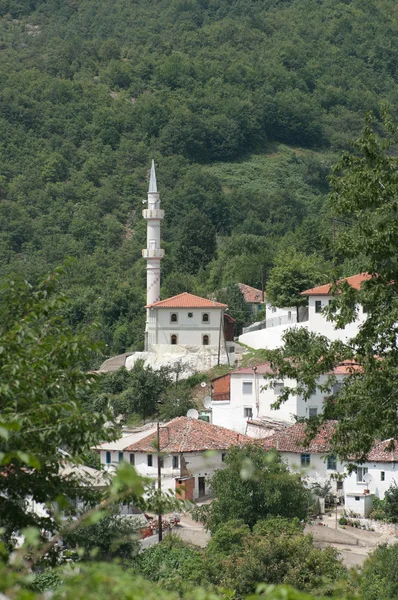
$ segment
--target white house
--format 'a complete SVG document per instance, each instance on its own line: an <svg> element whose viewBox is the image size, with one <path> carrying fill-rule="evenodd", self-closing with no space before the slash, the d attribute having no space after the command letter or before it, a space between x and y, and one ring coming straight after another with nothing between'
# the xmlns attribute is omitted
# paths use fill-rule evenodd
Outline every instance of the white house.
<svg viewBox="0 0 398 600"><path fill-rule="evenodd" d="M357 319L342 329L336 329L334 323L327 320L326 316L322 311L333 298L332 291L332 283L312 288L301 293L308 298L307 315L303 308L299 309L299 319L294 317L295 308L281 308L272 314L272 307L267 306L267 328L246 332L239 337L239 341L253 348L261 348L274 349L283 345L282 337L286 330L293 326L300 328L305 327L310 331L324 335L333 340L338 339L345 341L355 336L367 316L362 307L358 307ZM359 289L363 283L372 277L367 273L362 273L339 280L338 283L346 282L355 289Z"/></svg>
<svg viewBox="0 0 398 600"><path fill-rule="evenodd" d="M161 345L212 346L218 348L219 343L224 346L224 313L227 305L185 292L176 296L147 305L148 313L148 349Z"/></svg>
<svg viewBox="0 0 398 600"><path fill-rule="evenodd" d="M265 306L264 297L264 292L251 286L242 283L238 283L239 288L242 295L246 303L249 307L254 318Z"/></svg>
<svg viewBox="0 0 398 600"><path fill-rule="evenodd" d="M303 474L310 483L322 483L328 480L332 483L332 487L340 497L344 497L346 509L362 516L368 516L372 508L371 497L374 495L383 500L386 491L393 485L398 484L398 454L397 441L388 440L376 442L369 453L366 462L357 465L350 473L346 464L336 459L331 453L331 438L336 425L336 421L327 421L319 430L312 440L306 441L306 423L298 423L281 432L276 433L263 442L266 449L274 448L279 452L291 470Z"/></svg>
<svg viewBox="0 0 398 600"><path fill-rule="evenodd" d="M160 426L160 455L157 450L157 431L153 432L142 439L129 445L124 444L123 450L109 451L105 447L100 449L101 463L106 465L109 458L108 452L117 452L119 461L124 460L134 466L140 475L153 478L155 485L158 475L158 460L161 460L161 483L163 492L171 490L184 499L194 500L207 495L210 491L208 480L217 469L223 468L225 453L230 447L242 445L250 441L250 438L224 428L218 427L201 420L197 420L186 417L180 417ZM117 456L111 455L111 460Z"/></svg>
<svg viewBox="0 0 398 600"><path fill-rule="evenodd" d="M284 387L294 388L297 383L293 380L264 380L264 374L272 374L271 365L267 362L256 366L237 369L223 376L213 379L212 384L212 424L223 426L241 433L255 437L265 437L275 431L295 422L297 417L302 418L314 417L323 412L326 394L318 389L307 402L302 396L291 394L286 402L281 403L280 408L272 408ZM333 374L336 380L333 393L337 393L349 371L349 365L342 365L335 368ZM319 378L319 385L326 382L327 374Z"/></svg>

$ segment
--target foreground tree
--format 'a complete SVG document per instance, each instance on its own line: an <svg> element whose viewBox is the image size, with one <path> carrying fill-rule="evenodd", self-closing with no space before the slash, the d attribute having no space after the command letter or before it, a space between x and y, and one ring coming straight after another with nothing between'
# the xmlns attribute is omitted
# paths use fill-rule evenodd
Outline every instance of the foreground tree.
<svg viewBox="0 0 398 600"><path fill-rule="evenodd" d="M336 256L356 260L361 269L369 274L369 279L363 282L359 290L352 288L345 282L336 281L332 289L334 300L324 313L339 329L355 321L360 305L366 309L366 319L356 336L346 342L334 341L303 329L285 333L283 349L268 352L267 356L279 376L297 379L296 391L308 399L314 391L320 374L332 372L334 366L346 360L355 364L338 397L333 399L333 413L338 419L334 440L334 451L342 458L348 459L353 456L364 459L376 438L398 438L398 224L397 212L398 192L398 160L395 149L398 139L397 128L386 115L383 125L383 138L374 131L368 118L362 135L354 146L355 154L345 154L335 168L331 180L334 190L329 200L334 216L344 220L346 228L336 235L335 246ZM285 401L292 390L287 387L279 398L279 402ZM335 380L330 377L323 391L330 389Z"/></svg>
<svg viewBox="0 0 398 600"><path fill-rule="evenodd" d="M224 523L232 519L240 519L252 529L257 521L272 516L305 519L310 501L309 493L298 475L291 474L279 455L272 452L266 452L260 445L248 445L242 448L237 447L230 450L227 455L225 460L227 468L217 471L211 479L212 491L216 499L203 511L201 516L207 528L213 533Z"/></svg>
<svg viewBox="0 0 398 600"><path fill-rule="evenodd" d="M57 271L35 287L22 280L7 281L0 290L0 394L1 398L0 433L0 520L5 538L8 542L14 534L27 526L37 525L51 532L57 524L51 509L45 517L27 508L34 503L53 505L62 497L64 502L69 498L87 498L88 490L72 478L64 479L59 474L60 463L66 452L76 461L95 444L114 437L114 430L102 427L109 416L106 412L87 414L81 410L81 401L95 382L85 367L94 348L90 343L90 333L86 331L75 335L59 315L65 300L58 292L61 271Z"/></svg>

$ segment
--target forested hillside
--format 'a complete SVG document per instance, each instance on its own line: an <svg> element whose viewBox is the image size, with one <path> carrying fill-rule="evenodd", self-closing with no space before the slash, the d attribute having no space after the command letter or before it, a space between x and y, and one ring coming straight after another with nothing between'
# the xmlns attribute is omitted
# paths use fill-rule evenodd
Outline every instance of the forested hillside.
<svg viewBox="0 0 398 600"><path fill-rule="evenodd" d="M98 320L110 354L141 346L143 335L145 291L145 264L140 258L145 241L145 225L141 215L151 157L155 158L160 192L166 215L162 234L166 257L163 263L163 296L187 290L205 294L237 281L259 286L283 252L293 260L297 252L316 257L324 274L333 255L332 230L325 201L328 191L326 175L340 153L360 131L365 111L372 110L377 115L384 100L393 108L398 104L398 4L393 0L65 0L0 0L0 274L21 273L33 280L62 262L65 256L76 257L63 283L72 300L67 310L71 325ZM341 265L342 273L351 265Z"/></svg>

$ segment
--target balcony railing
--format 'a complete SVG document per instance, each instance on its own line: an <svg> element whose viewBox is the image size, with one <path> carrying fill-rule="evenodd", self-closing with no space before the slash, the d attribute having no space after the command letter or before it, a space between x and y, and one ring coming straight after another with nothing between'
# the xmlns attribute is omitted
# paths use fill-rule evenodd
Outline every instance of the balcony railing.
<svg viewBox="0 0 398 600"><path fill-rule="evenodd" d="M142 257L146 259L155 258L161 259L163 258L165 253L164 249L143 249L142 252Z"/></svg>
<svg viewBox="0 0 398 600"><path fill-rule="evenodd" d="M160 209L143 209L142 214L144 219L164 219L164 210Z"/></svg>

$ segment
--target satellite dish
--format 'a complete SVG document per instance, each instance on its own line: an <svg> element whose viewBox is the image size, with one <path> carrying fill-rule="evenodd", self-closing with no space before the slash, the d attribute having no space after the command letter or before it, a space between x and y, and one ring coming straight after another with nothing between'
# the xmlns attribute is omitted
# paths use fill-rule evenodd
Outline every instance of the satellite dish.
<svg viewBox="0 0 398 600"><path fill-rule="evenodd" d="M371 482L372 478L372 476L368 473L367 473L363 476L363 480L368 484Z"/></svg>
<svg viewBox="0 0 398 600"><path fill-rule="evenodd" d="M189 418L196 419L198 419L199 415L198 411L195 409L189 409L186 416Z"/></svg>
<svg viewBox="0 0 398 600"><path fill-rule="evenodd" d="M205 388L207 384L205 383L207 382L202 381L204 382L200 382L202 383L200 384L202 388Z"/></svg>
<svg viewBox="0 0 398 600"><path fill-rule="evenodd" d="M205 396L203 403L205 408L207 409L211 407L211 404L212 400L210 396Z"/></svg>

